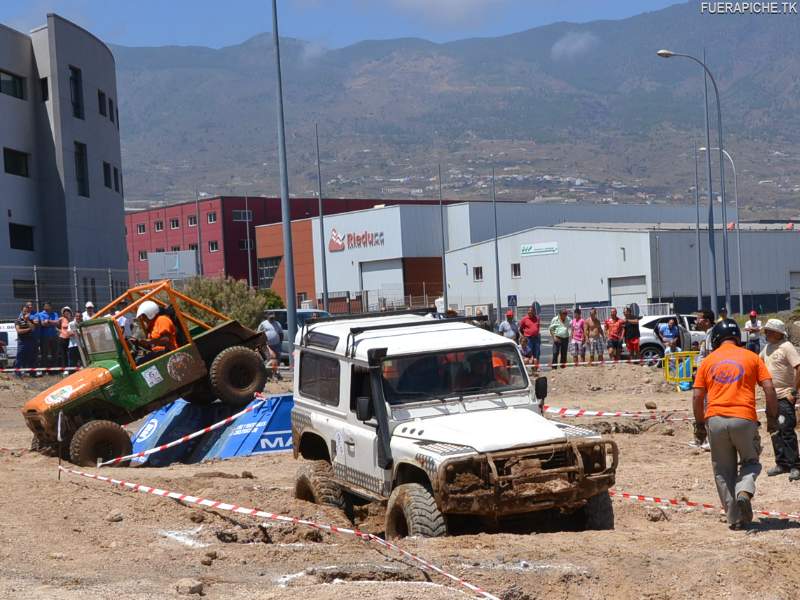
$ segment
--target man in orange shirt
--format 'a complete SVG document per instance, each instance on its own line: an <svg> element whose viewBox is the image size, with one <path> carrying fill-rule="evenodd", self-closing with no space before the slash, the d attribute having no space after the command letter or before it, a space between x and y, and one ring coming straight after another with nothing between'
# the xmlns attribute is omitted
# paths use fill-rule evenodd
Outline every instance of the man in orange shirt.
<svg viewBox="0 0 800 600"><path fill-rule="evenodd" d="M159 307L155 302L148 300L140 305L137 311L136 319L141 319L147 334L147 339L134 341L137 345L149 350L137 360L137 364L142 364L177 348L177 332L174 324L168 315L159 314Z"/></svg>
<svg viewBox="0 0 800 600"><path fill-rule="evenodd" d="M761 448L758 419L756 415L755 386L760 384L766 396L767 426L769 434L777 430L777 399L771 376L763 360L753 353L739 346L741 332L735 321L727 318L714 326L711 332L712 353L704 359L697 373L694 385L693 408L697 434L705 438L706 428L711 448L712 467L719 496L726 510L728 523L731 529L742 529L753 519L751 500L755 492L755 481L761 470L759 459Z"/></svg>

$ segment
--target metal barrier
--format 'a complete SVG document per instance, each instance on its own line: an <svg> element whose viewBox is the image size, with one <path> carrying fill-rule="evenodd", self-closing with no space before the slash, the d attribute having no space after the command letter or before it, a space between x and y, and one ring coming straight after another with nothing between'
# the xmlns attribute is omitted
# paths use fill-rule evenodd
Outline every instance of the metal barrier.
<svg viewBox="0 0 800 600"><path fill-rule="evenodd" d="M663 368L665 380L670 383L678 384L686 382L690 383L694 381L694 373L699 352L691 351L684 351L665 354L663 362Z"/></svg>

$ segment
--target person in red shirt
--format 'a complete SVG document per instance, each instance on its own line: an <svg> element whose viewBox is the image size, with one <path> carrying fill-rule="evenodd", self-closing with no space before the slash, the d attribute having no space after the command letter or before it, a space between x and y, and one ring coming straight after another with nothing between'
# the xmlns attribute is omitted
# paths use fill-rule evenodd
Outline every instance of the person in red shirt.
<svg viewBox="0 0 800 600"><path fill-rule="evenodd" d="M755 481L761 470L759 459L761 447L755 397L755 385L761 386L766 397L767 429L770 434L777 431L778 402L771 375L762 358L740 346L741 333L737 323L729 318L717 323L711 331L712 353L703 360L698 370L694 384L693 407L697 435L704 438L707 434L710 443L713 474L719 496L726 510L728 523L731 529L743 529L753 520L751 500L755 493Z"/></svg>
<svg viewBox="0 0 800 600"><path fill-rule="evenodd" d="M617 312L617 308L612 308L610 312L610 318L605 320L604 324L607 342L607 346L609 351L609 358L616 361L620 359L623 338L625 321L619 318Z"/></svg>
<svg viewBox="0 0 800 600"><path fill-rule="evenodd" d="M541 342L540 329L541 321L535 310L535 305L532 304L529 309L527 315L520 320L518 325L520 334L527 339L528 351L533 360L533 364L534 368L538 368L539 364L541 348Z"/></svg>

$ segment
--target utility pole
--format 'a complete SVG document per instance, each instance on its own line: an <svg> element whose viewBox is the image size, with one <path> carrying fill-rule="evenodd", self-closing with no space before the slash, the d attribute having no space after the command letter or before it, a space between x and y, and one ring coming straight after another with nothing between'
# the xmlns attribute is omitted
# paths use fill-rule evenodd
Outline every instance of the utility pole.
<svg viewBox="0 0 800 600"><path fill-rule="evenodd" d="M446 263L445 212L443 202L442 183L441 166L439 163L438 168L439 205L440 209L441 239L442 247L442 254L441 258L442 268L442 295L444 306L445 315L449 307L448 300L447 278Z"/></svg>
<svg viewBox="0 0 800 600"><path fill-rule="evenodd" d="M196 185L195 192L195 199L197 235L197 249L196 251L198 275L202 277L203 273L203 268L201 238L201 225L199 203L199 190Z"/></svg>
<svg viewBox="0 0 800 600"><path fill-rule="evenodd" d="M497 210L495 180L495 168L492 166L492 199L494 218L494 238L495 260L496 297L496 322L499 327L501 321L501 317L500 313L501 309L501 296L500 283L499 262L498 239Z"/></svg>
<svg viewBox="0 0 800 600"><path fill-rule="evenodd" d="M249 211L248 196L246 193L245 198L245 213L247 254L248 270L248 284L249 288L253 288L252 270L251 247L250 231L251 223L251 216Z"/></svg>
<svg viewBox="0 0 800 600"><path fill-rule="evenodd" d="M324 230L324 215L322 195L322 181L318 130L318 126L315 122L316 155L318 176L318 205L319 225L320 247L322 277L323 289L323 310L328 311L328 288L326 262L326 248Z"/></svg>
<svg viewBox="0 0 800 600"><path fill-rule="evenodd" d="M273 37L276 67L277 126L278 132L278 146L280 177L283 247L284 254L283 258L285 278L287 317L287 335L290 343L293 347L296 334L296 303L291 226L291 217L289 197L288 172L286 155L285 126L283 102L281 66L278 23L277 0L272 0L273 26ZM290 362L294 362L293 351L290 355Z"/></svg>
<svg viewBox="0 0 800 600"><path fill-rule="evenodd" d="M709 251L712 280L711 309L714 313L716 318L718 314L718 283L716 263L715 238L714 213L714 202L712 178L712 169L710 152L706 152L707 164L708 187L709 205L708 219L709 235ZM707 144L707 148L711 148L710 130L709 125L708 92L707 78L704 72L704 93L705 123Z"/></svg>
<svg viewBox="0 0 800 600"><path fill-rule="evenodd" d="M695 242L697 253L697 311L702 310L702 269L701 265L702 261L702 254L700 244L700 214L699 191L699 173L697 145L695 143L694 154L695 178L695 194L696 216L696 231Z"/></svg>

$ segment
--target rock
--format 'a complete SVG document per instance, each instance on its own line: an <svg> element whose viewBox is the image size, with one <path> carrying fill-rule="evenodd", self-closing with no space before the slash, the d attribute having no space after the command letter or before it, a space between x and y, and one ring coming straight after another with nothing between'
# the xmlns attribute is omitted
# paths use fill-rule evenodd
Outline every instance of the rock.
<svg viewBox="0 0 800 600"><path fill-rule="evenodd" d="M663 509L656 507L648 507L646 510L646 517L648 521L654 522L665 521L667 520L667 516Z"/></svg>
<svg viewBox="0 0 800 600"><path fill-rule="evenodd" d="M190 520L195 523L203 523L206 519L206 515L202 512L194 512L190 514Z"/></svg>
<svg viewBox="0 0 800 600"><path fill-rule="evenodd" d="M253 473L249 471L246 470L241 472L241 478L244 479L255 479L255 477Z"/></svg>
<svg viewBox="0 0 800 600"><path fill-rule="evenodd" d="M657 409L657 405L655 401L649 400L645 402L645 408L649 410L653 410Z"/></svg>
<svg viewBox="0 0 800 600"><path fill-rule="evenodd" d="M508 588L501 596L502 600L534 600L534 597L530 595L523 591L520 587L515 584Z"/></svg>
<svg viewBox="0 0 800 600"><path fill-rule="evenodd" d="M62 560L66 558L65 554L63 553L55 552L49 554L49 558L55 560Z"/></svg>
<svg viewBox="0 0 800 600"><path fill-rule="evenodd" d="M666 427L661 433L661 435L668 436L674 436L674 429L671 427Z"/></svg>
<svg viewBox="0 0 800 600"><path fill-rule="evenodd" d="M213 564L213 560L210 558L206 557L202 559L201 559L200 563L205 566L210 566Z"/></svg>
<svg viewBox="0 0 800 600"><path fill-rule="evenodd" d="M588 387L590 391L600 391L602 390L602 386L592 385Z"/></svg>
<svg viewBox="0 0 800 600"><path fill-rule="evenodd" d="M236 543L238 540L238 536L237 532L229 530L223 530L216 533L217 537L221 542L226 543Z"/></svg>
<svg viewBox="0 0 800 600"><path fill-rule="evenodd" d="M188 578L184 578L176 581L176 591L182 595L194 595L192 594L203 595L204 585L201 581Z"/></svg>
<svg viewBox="0 0 800 600"><path fill-rule="evenodd" d="M652 383L652 379L648 377L647 377L642 380L642 381L644 384L648 384Z"/></svg>
<svg viewBox="0 0 800 600"><path fill-rule="evenodd" d="M113 510L107 514L105 518L106 521L114 523L123 521L124 515L119 511Z"/></svg>
<svg viewBox="0 0 800 600"><path fill-rule="evenodd" d="M214 560L220 557L217 551L213 550L210 551L207 551L205 554L206 557L211 559Z"/></svg>

